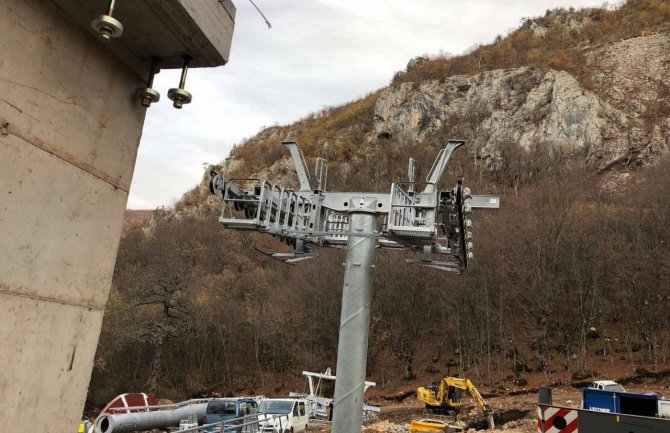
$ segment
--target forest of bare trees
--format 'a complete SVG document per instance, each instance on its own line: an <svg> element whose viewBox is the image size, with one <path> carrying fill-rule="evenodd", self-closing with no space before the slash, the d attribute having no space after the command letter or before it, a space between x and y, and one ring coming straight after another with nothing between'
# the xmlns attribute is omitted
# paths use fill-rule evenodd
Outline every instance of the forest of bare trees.
<svg viewBox="0 0 670 433"><path fill-rule="evenodd" d="M369 354L369 377L383 385L395 386L412 379L425 380L439 373L466 374L489 385L512 384L530 374L540 374L551 382L585 378L614 366L625 370L666 368L670 360L670 266L670 234L669 161L638 170L628 183L612 186L609 177L597 174L570 159L551 163L552 153L527 153L528 160L514 162L546 167L533 180L518 181L513 170L479 175L465 152L454 161L456 175L465 175L475 191L500 193L504 201L501 210L475 214L476 263L460 277L405 263L409 253L387 252L379 253L375 275ZM291 267L256 253L253 245L278 246L260 235L229 232L220 227L214 214L200 217L176 215L168 211L155 211L152 223L129 228L122 239L90 393L91 404L100 404L121 390L151 390L169 396L279 392L297 384L301 369L323 369L335 365L344 251L317 249L318 257ZM349 177L352 188L372 188L376 178L363 175ZM400 158L387 158L389 176L403 172ZM398 155L412 151L398 145Z"/></svg>
<svg viewBox="0 0 670 433"><path fill-rule="evenodd" d="M391 181L405 180L408 157L417 158L417 178L424 178L438 149L451 137L467 138L468 144L452 161L443 185L462 177L475 193L501 195L503 204L498 211L481 211L474 214L475 258L467 272L458 276L406 263L409 252L379 252L376 263L368 356L368 377L387 389L429 381L446 374L465 375L485 385L500 387L523 385L531 376L547 383L567 383L597 376L664 370L670 365L670 162L659 155L654 165L613 164L604 168L590 165L584 154L588 149L570 150L558 143L537 143L525 150L512 140L496 144L496 157L482 162L477 151L487 144L478 129L488 115L485 100L477 103L420 143L405 143L391 137L370 138L376 92L356 102L325 110L277 131L299 141L310 164L316 155L329 158L329 190L390 192ZM99 406L120 392L149 391L172 398L222 394L275 394L302 388L301 371L335 367L342 286L344 251L316 249L317 257L290 267L255 252L254 245L268 249L282 248L279 242L259 235L226 231L217 223L218 211L205 204L206 187L187 193L173 209L156 210L149 219L128 225L121 241L89 394L89 405ZM547 47L531 47L523 32L518 31L462 57L434 60L397 76L394 82L413 81L469 71L477 65L491 68L525 64L547 67L544 49L553 60L577 67L570 55L551 57L566 47L558 32L545 40ZM587 35L597 41L636 32L648 25L667 25L670 6L659 0L629 1L616 11L589 11L594 26ZM238 163L230 174L242 177L257 173L285 156L278 139L274 142L252 140L234 148L232 156ZM658 110L647 110L648 116L667 117L667 100L659 99Z"/></svg>

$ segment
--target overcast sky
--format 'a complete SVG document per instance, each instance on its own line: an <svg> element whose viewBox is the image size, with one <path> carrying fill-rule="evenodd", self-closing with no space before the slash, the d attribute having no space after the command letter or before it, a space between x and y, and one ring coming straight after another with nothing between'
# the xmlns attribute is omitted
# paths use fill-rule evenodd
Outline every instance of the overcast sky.
<svg viewBox="0 0 670 433"><path fill-rule="evenodd" d="M233 0L238 10L229 64L223 67L190 70L185 88L193 94L193 102L180 110L173 109L166 90L178 84L179 71L163 71L156 76L155 87L162 93L162 100L148 110L128 203L129 209L149 209L174 203L181 195L199 182L204 172L203 163L217 163L227 156L233 144L254 135L265 126L290 123L327 105L338 105L357 98L388 84L395 72L404 69L409 59L418 55L444 53L459 54L477 44L489 43L498 35L518 27L522 18L543 15L548 8L601 6L601 0L255 0L272 25L270 30L248 0Z"/></svg>

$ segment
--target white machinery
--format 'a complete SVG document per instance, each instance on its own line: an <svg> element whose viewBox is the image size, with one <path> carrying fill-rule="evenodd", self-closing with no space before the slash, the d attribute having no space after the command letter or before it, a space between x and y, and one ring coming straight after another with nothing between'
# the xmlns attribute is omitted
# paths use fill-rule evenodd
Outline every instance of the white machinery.
<svg viewBox="0 0 670 433"><path fill-rule="evenodd" d="M308 403L308 413L310 418L317 417L330 418L330 410L332 409L334 400L333 398L325 397L321 395L322 385L322 380L332 381L336 381L336 376L331 374L331 370L329 367L324 373L320 373L305 371L301 373L306 377L309 390L309 394L290 393L290 396L304 398ZM380 408L376 406L367 405L363 404L363 417L380 412ZM365 381L364 388L364 394L368 388L376 386L376 382Z"/></svg>

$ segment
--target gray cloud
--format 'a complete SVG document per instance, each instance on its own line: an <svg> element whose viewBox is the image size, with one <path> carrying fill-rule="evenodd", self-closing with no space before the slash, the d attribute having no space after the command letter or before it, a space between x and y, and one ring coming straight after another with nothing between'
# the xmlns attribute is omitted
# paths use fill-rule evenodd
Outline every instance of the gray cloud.
<svg viewBox="0 0 670 433"><path fill-rule="evenodd" d="M219 68L190 70L186 88L194 95L193 103L180 110L172 109L166 90L177 85L179 71L162 71L156 78L155 86L162 93L162 100L149 109L136 165L128 203L128 208L153 208L171 203L200 181L203 173L202 162L216 163L225 158L234 144L257 133L263 126L290 123L325 106L342 104L388 84L395 72L404 69L409 59L418 55L442 52L458 54L478 44L490 43L497 35L518 27L521 18L543 15L546 9L558 7L590 7L602 5L602 0L499 1L487 0L310 0L255 0L274 27L269 30L251 4L245 0L236 0L237 9L236 26L229 64Z"/></svg>

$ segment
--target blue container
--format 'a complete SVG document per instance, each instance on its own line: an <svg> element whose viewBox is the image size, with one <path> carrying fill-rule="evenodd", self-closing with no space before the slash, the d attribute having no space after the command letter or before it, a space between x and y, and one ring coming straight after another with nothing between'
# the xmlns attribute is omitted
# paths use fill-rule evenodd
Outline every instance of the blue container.
<svg viewBox="0 0 670 433"><path fill-rule="evenodd" d="M640 393L617 391L609 391L592 388L583 388L583 396L582 405L584 409L596 411L654 417L658 416L658 402L659 398L658 394L650 393Z"/></svg>

